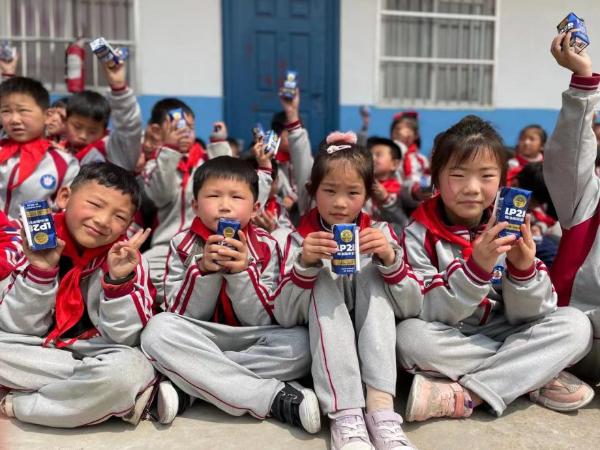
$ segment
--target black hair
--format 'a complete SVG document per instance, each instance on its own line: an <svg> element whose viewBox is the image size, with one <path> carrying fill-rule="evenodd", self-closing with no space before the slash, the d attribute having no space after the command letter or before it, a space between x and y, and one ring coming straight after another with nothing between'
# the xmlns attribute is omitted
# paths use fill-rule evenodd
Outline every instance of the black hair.
<svg viewBox="0 0 600 450"><path fill-rule="evenodd" d="M421 140L420 136L419 129L418 115L412 112L405 112L397 114L393 117L392 122L390 128L390 137L394 136L393 135L393 131L397 124L401 123L412 129L415 134L415 143L417 147L421 147Z"/></svg>
<svg viewBox="0 0 600 450"><path fill-rule="evenodd" d="M507 167L505 148L502 139L496 131L489 123L474 115L469 115L436 137L431 159L431 172L433 185L439 186L439 177L441 172L451 160L461 164L483 152L490 151L497 161L501 170L501 185L505 185Z"/></svg>
<svg viewBox="0 0 600 450"><path fill-rule="evenodd" d="M87 182L94 181L101 185L109 188L113 188L130 197L135 210L139 209L141 201L141 192L137 181L130 172L117 165L107 162L94 162L82 165L77 175L74 179L70 186L72 191L76 190L82 185Z"/></svg>
<svg viewBox="0 0 600 450"><path fill-rule="evenodd" d="M391 155L392 159L397 160L402 160L402 153L400 147L393 140L382 137L374 136L367 139L367 149L370 151L374 146L379 145L385 146L389 148Z"/></svg>
<svg viewBox="0 0 600 450"><path fill-rule="evenodd" d="M52 101L51 107L54 108L62 108L66 109L68 104L69 99L70 98L65 96L58 99L53 102Z"/></svg>
<svg viewBox="0 0 600 450"><path fill-rule="evenodd" d="M540 138L542 146L546 144L547 138L547 133L541 125L536 124L532 124L525 127L520 131L519 136L519 140L520 140L525 132L526 131L532 129L530 130L535 130L538 134Z"/></svg>
<svg viewBox="0 0 600 450"><path fill-rule="evenodd" d="M258 198L258 176L256 171L247 161L229 156L219 156L208 161L202 165L194 172L193 181L193 190L194 198L197 198L198 193L204 184L208 179L215 178L235 180L247 183L251 191L255 202Z"/></svg>
<svg viewBox="0 0 600 450"><path fill-rule="evenodd" d="M319 148L315 158L307 188L311 196L315 196L318 188L323 179L331 170L330 166L330 162L342 160L351 165L358 173L365 185L365 190L368 198L372 193L372 187L375 179L374 174L373 158L371 153L365 148L354 143L350 143L339 141L335 141L328 143L326 139L319 144ZM327 151L331 145L346 146L348 147L330 153Z"/></svg>
<svg viewBox="0 0 600 450"><path fill-rule="evenodd" d="M101 122L105 128L107 126L110 118L111 109L108 100L102 95L96 92L87 90L73 94L69 99L67 105L66 114L67 118L75 115L90 119L96 122Z"/></svg>
<svg viewBox="0 0 600 450"><path fill-rule="evenodd" d="M287 121L287 117L284 111L280 111L280 112L274 114L272 118L271 125L271 130L275 131L279 137L281 134L281 132L285 130L285 125Z"/></svg>
<svg viewBox="0 0 600 450"><path fill-rule="evenodd" d="M259 169L258 163L252 151L250 150L244 152L240 154L240 159L241 159L247 162L252 166L255 171ZM279 166L276 160L273 158L271 161L271 174L272 180L276 180L279 170Z"/></svg>
<svg viewBox="0 0 600 450"><path fill-rule="evenodd" d="M50 97L47 90L40 81L26 77L13 77L8 79L0 84L0 99L12 94L22 94L30 96L42 110L48 110L50 102Z"/></svg>
<svg viewBox="0 0 600 450"><path fill-rule="evenodd" d="M149 124L157 124L161 125L168 118L170 110L181 108L183 112L195 118L195 115L191 108L184 102L176 98L168 97L170 98L164 98L155 103L152 109L151 114L149 121Z"/></svg>
<svg viewBox="0 0 600 450"><path fill-rule="evenodd" d="M551 216L557 219L557 215L544 179L542 162L527 163L517 175L518 187L520 188L532 191L532 196L538 203L547 205L547 213Z"/></svg>

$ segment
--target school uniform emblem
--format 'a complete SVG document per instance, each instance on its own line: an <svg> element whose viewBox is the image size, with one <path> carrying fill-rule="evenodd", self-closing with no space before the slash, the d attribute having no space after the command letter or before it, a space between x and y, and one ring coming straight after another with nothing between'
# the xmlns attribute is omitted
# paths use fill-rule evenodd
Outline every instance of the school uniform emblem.
<svg viewBox="0 0 600 450"><path fill-rule="evenodd" d="M40 179L40 183L43 188L50 190L56 188L57 178L50 174L44 174Z"/></svg>

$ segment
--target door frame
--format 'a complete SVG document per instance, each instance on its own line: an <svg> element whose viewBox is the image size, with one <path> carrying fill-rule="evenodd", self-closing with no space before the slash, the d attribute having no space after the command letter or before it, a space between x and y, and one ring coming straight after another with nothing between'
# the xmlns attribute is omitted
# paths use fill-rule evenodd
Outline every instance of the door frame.
<svg viewBox="0 0 600 450"><path fill-rule="evenodd" d="M328 101L324 103L325 122L324 130L328 133L339 128L340 94L340 0L323 0L325 4L325 15L330 18L325 30L326 48L325 60L327 67L325 82ZM222 59L223 65L222 69L223 81L223 117L227 124L236 118L236 87L234 74L236 70L234 63L233 53L228 50L238 43L233 42L233 37L227 31L235 27L235 2L240 0L221 0L222 32ZM313 136L313 142L318 142L327 136Z"/></svg>

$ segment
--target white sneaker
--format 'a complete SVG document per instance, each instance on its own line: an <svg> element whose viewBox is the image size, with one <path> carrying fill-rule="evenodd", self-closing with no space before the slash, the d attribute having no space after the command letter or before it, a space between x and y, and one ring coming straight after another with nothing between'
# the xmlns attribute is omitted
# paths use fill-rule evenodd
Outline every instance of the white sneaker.
<svg viewBox="0 0 600 450"><path fill-rule="evenodd" d="M376 450L417 450L410 441L403 431L401 426L403 422L402 417L398 414L391 410L381 410L366 414L366 424L371 438Z"/></svg>
<svg viewBox="0 0 600 450"><path fill-rule="evenodd" d="M369 438L362 410L357 408L345 410L344 414L330 419L331 446L331 450L375 450Z"/></svg>

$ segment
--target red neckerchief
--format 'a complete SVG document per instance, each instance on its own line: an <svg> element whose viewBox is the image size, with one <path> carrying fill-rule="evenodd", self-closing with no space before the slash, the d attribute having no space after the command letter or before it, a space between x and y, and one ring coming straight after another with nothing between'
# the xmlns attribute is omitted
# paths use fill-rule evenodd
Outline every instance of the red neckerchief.
<svg viewBox="0 0 600 450"><path fill-rule="evenodd" d="M270 197L267 201L265 205L265 211L266 211L273 215L276 220L279 216L281 212L281 207L278 202L276 197L274 196L275 197Z"/></svg>
<svg viewBox="0 0 600 450"><path fill-rule="evenodd" d="M7 188L13 189L23 183L35 170L44 157L47 151L53 144L46 139L38 138L25 143L20 143L10 139L0 141L0 164L4 163L16 154L20 152L19 165L19 179Z"/></svg>
<svg viewBox="0 0 600 450"><path fill-rule="evenodd" d="M412 214L413 219L424 226L436 237L442 240L456 244L462 247L462 254L465 260L471 256L472 252L472 242L465 239L453 233L441 219L439 208L441 207L439 195L435 195L429 199L422 202Z"/></svg>
<svg viewBox="0 0 600 450"><path fill-rule="evenodd" d="M422 170L424 167L424 163L420 157L419 152L419 147L414 143L407 147L408 148L404 157L403 164L404 176L409 176L413 173L412 161L410 157L408 157L412 154L416 154L415 155L420 166Z"/></svg>
<svg viewBox="0 0 600 450"><path fill-rule="evenodd" d="M388 193L393 194L397 194L400 192L401 186L397 178L393 177L384 180L380 180L379 183L385 188Z"/></svg>
<svg viewBox="0 0 600 450"><path fill-rule="evenodd" d="M73 342L73 340L68 342L60 341L61 335L78 323L84 312L84 301L80 286L80 281L85 268L96 258L106 256L113 243L91 249L86 249L80 254L74 241L68 230L63 213L56 213L54 217L55 226L57 237L66 242L62 254L72 259L73 267L62 278L59 283L58 291L56 295L55 318L55 327L49 334L44 342L45 346L54 341L57 348L65 347Z"/></svg>
<svg viewBox="0 0 600 450"><path fill-rule="evenodd" d="M543 222L549 227L553 226L556 222L557 220L547 214L546 213L541 206L539 206L530 211L533 216L535 217L536 221Z"/></svg>
<svg viewBox="0 0 600 450"><path fill-rule="evenodd" d="M241 324L235 313L232 303L226 292L227 282L223 278L220 290L217 304L214 311L212 321L218 323L223 323L232 326L240 326ZM195 217L189 230L206 242L211 235L217 234L215 232L207 228L201 220L197 217ZM248 225L242 230L249 240L253 234L251 230L251 226Z"/></svg>
<svg viewBox="0 0 600 450"><path fill-rule="evenodd" d="M305 238L312 232L325 231L329 231L324 228L317 208L313 208L305 215L301 218L297 230L302 237ZM359 227L360 230L368 228L371 226L371 219L368 214L361 212L357 218L356 223Z"/></svg>
<svg viewBox="0 0 600 450"><path fill-rule="evenodd" d="M104 156L105 160L107 156L106 143L103 138L95 142L86 146L82 149L74 153L74 156L79 160L77 161L82 161L89 153L96 150Z"/></svg>
<svg viewBox="0 0 600 450"><path fill-rule="evenodd" d="M182 190L185 190L190 178L192 172L197 166L201 160L204 160L205 156L205 152L202 146L198 143L194 143L187 154L182 156L178 164L177 168L182 174Z"/></svg>
<svg viewBox="0 0 600 450"><path fill-rule="evenodd" d="M531 163L543 161L543 153L539 153L538 156L533 159L528 159L518 154L515 155L515 158L518 162L521 167Z"/></svg>

